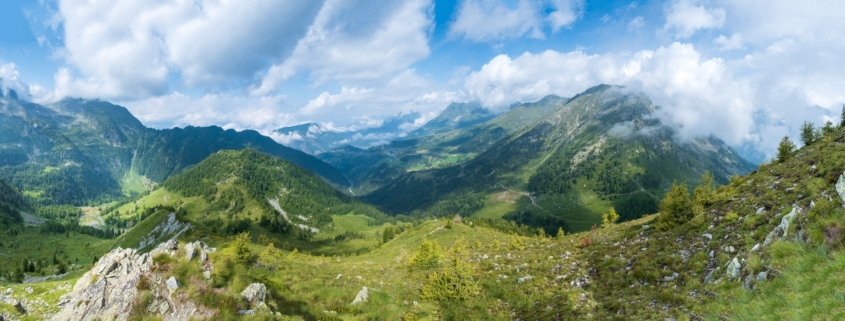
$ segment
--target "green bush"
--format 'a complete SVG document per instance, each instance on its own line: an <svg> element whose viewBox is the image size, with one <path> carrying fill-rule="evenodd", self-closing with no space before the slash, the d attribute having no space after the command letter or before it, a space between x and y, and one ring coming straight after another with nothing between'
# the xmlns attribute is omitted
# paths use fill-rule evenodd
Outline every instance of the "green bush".
<svg viewBox="0 0 845 321"><path fill-rule="evenodd" d="M257 256L249 249L249 245L251 241L250 235L247 231L238 235L232 245L234 249L236 262L244 266L248 267L253 265L257 261Z"/></svg>

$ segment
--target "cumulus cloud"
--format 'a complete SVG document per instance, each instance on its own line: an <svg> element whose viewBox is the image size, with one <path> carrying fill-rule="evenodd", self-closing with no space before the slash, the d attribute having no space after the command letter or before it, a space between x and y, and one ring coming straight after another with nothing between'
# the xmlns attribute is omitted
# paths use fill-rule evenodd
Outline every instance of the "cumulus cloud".
<svg viewBox="0 0 845 321"><path fill-rule="evenodd" d="M690 38L696 31L704 29L717 29L722 27L726 18L726 11L722 8L708 8L702 5L696 5L698 1L692 0L675 0L665 8L666 20L663 30L672 33L676 39Z"/></svg>
<svg viewBox="0 0 845 321"><path fill-rule="evenodd" d="M248 3L226 0L173 1L169 2L136 0L109 1L59 0L57 13L62 24L64 46L58 53L68 65L56 74L57 97L66 95L112 99L132 99L167 94L174 77L187 86L201 85L226 86L251 80L255 73L267 67L269 61L277 60L287 55L312 22L321 5L322 1L257 1Z"/></svg>
<svg viewBox="0 0 845 321"><path fill-rule="evenodd" d="M277 89L286 81L303 70L309 71L310 79L319 85L331 80L346 80L357 81L380 80L406 68L413 63L429 55L428 32L432 25L432 3L428 0L421 0L378 2L358 0L328 0L320 11L314 23L303 38L299 40L292 55L283 62L272 66L262 80L260 85L252 90L252 95L263 95Z"/></svg>
<svg viewBox="0 0 845 321"><path fill-rule="evenodd" d="M807 106L817 105L826 107L825 112L845 101L840 86L845 85L834 76L813 80L811 75L800 77L796 74L776 76L775 65L791 58L782 57L783 48L774 56L747 57L740 62L705 57L690 44L674 43L668 46L631 53L587 54L580 51L567 52L547 51L537 54L526 53L515 58L501 54L468 76L464 87L469 96L494 109L502 109L514 101L534 101L548 94L571 96L597 84L604 83L623 85L632 90L646 93L661 109L660 117L667 123L678 127L682 137L715 135L734 145L752 142L763 150L773 150L777 142L762 136L781 127L784 132L795 132L803 120L817 121L830 113L808 112ZM772 74L738 76L735 71L751 72L761 68Z"/></svg>
<svg viewBox="0 0 845 321"><path fill-rule="evenodd" d="M299 111L302 115L311 116L322 115L323 118L328 118L340 121L374 121L379 118L394 116L399 113L419 112L423 114L434 111L440 111L453 101L460 101L466 98L462 93L448 90L432 81L417 74L415 70L411 69L400 73L385 83L370 87L342 87L338 93L323 92L317 97L311 100Z"/></svg>
<svg viewBox="0 0 845 321"><path fill-rule="evenodd" d="M541 1L521 0L517 3L516 8L511 8L500 0L466 0L461 3L455 20L450 25L449 34L454 37L461 37L467 40L478 42L483 42L522 37L526 35L532 38L541 39L545 37L543 30L546 25L550 26L553 32L572 24L582 15L583 7L583 0L561 0Z"/></svg>
<svg viewBox="0 0 845 321"><path fill-rule="evenodd" d="M16 93L19 99L27 100L30 98L29 87L22 81L14 63L7 63L3 64L0 64L0 96L8 96L12 89Z"/></svg>
<svg viewBox="0 0 845 321"><path fill-rule="evenodd" d="M729 37L724 36L726 35L721 35L713 40L713 42L719 45L719 49L725 51L723 50L743 49L743 43L741 34L735 33Z"/></svg>
<svg viewBox="0 0 845 321"><path fill-rule="evenodd" d="M245 129L254 129L264 134L269 134L274 130L281 127L291 125L296 122L296 116L291 106L287 104L284 96L269 96L257 98L224 94L208 94L200 98L193 98L187 95L176 92L171 94L139 100L123 102L119 104L126 106L139 120L148 125L159 128L192 126L203 126L218 125L224 128L240 130Z"/></svg>

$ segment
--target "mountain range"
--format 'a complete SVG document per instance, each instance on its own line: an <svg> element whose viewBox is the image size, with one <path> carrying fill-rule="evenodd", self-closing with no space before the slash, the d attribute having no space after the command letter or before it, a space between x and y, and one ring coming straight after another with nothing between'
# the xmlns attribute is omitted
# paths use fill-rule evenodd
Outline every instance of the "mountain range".
<svg viewBox="0 0 845 321"><path fill-rule="evenodd" d="M271 139L251 130L241 131L227 130L217 127L192 127L158 130L145 127L125 108L97 100L65 99L45 106L21 100L13 93L0 98L0 131L4 133L0 138L0 178L17 187L35 204L66 204L81 205L118 199L123 196L148 190L154 185L198 163L214 152L225 149L254 148L291 161L340 186L348 184L348 180L330 165L300 151L280 145Z"/></svg>
<svg viewBox="0 0 845 321"><path fill-rule="evenodd" d="M798 319L839 319L837 293L845 293L841 282L823 282L845 267L842 253L845 183L843 172L843 127L815 131L814 141L796 151L785 142L774 163L753 165L716 137L680 138L676 129L660 121L660 109L645 95L617 86L599 85L570 98L549 95L536 102L517 104L497 116L473 103L450 105L443 114L409 135L375 147L336 145L311 124L298 128L315 135L303 147L325 146L316 156L283 146L255 131L224 130L218 127L147 129L124 108L103 101L70 99L43 105L20 100L13 93L0 98L0 251L0 315L4 320L43 319L249 318L324 320L365 319L429 320L704 319L776 319L791 315Z"/></svg>

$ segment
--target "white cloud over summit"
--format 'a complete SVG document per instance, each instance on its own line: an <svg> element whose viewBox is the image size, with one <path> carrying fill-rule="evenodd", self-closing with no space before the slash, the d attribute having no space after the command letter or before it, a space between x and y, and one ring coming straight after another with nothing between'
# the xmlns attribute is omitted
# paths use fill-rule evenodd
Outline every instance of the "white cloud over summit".
<svg viewBox="0 0 845 321"><path fill-rule="evenodd" d="M273 129L307 121L346 127L413 111L424 115L411 127L417 127L454 101L480 100L485 106L500 111L516 101L534 101L548 94L571 96L600 83L620 85L647 93L665 112L662 119L677 126L685 136L714 134L737 146L751 145L769 155L783 134L795 136L802 121L820 122L838 115L845 98L845 1L803 0L668 0L660 2L634 2L614 8L583 0L461 0L456 3L431 0L376 1L356 0L295 1L285 0L130 0L118 1L42 0L55 6L55 15L47 28L60 35L44 38L59 65L53 88L22 84L13 64L0 65L6 88L13 83L37 101L51 101L67 96L104 99L124 104L145 123L160 127L215 124L232 128L256 128L267 134Z"/></svg>

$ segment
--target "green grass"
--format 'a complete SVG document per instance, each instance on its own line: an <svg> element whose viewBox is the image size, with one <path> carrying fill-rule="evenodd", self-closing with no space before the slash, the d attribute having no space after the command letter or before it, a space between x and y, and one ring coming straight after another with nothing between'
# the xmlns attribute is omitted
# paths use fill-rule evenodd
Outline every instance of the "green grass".
<svg viewBox="0 0 845 321"><path fill-rule="evenodd" d="M54 254L68 265L75 264L81 269L86 268L92 264L94 258L98 257L107 252L111 241L73 232L67 234L41 234L38 227L23 227L19 235L8 235L4 232L0 241L0 273L6 273L14 271L24 259L46 261L50 266L44 269L44 275L52 275L57 269L52 264ZM38 272L32 276L41 276Z"/></svg>
<svg viewBox="0 0 845 321"><path fill-rule="evenodd" d="M710 314L707 319L718 320L720 315L725 316L732 320L842 320L845 316L845 276L841 275L845 267L845 252L832 252L824 248L817 248L795 243L783 243L776 246L790 254L774 261L779 267L780 275L770 282L758 282L754 291L747 291L736 285L728 287L723 295L709 306Z"/></svg>

